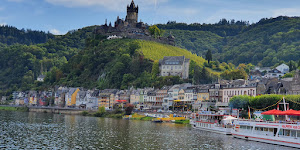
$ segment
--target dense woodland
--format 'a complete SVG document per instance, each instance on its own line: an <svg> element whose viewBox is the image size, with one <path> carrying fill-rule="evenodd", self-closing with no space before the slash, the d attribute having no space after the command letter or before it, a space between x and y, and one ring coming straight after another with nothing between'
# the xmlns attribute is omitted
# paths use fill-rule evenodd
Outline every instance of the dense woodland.
<svg viewBox="0 0 300 150"><path fill-rule="evenodd" d="M168 36L170 32L176 37L176 42L177 46L187 49L201 56L204 56L207 50L212 50L214 60L222 62L232 63L236 65L243 63L251 63L255 65L266 66L271 66L282 61L287 62L291 60L296 61L300 59L300 17L288 17L280 16L280 17L268 19L264 18L256 23L250 24L244 21L238 21L222 19L219 23L213 24L192 24L188 25L184 23L168 22L170 23L157 25L160 28L166 30L165 36Z"/></svg>
<svg viewBox="0 0 300 150"><path fill-rule="evenodd" d="M49 33L29 30L19 30L10 26L0 26L0 95L9 95L12 91L17 90L46 89L55 85L74 86L82 86L86 88L118 88L125 89L132 86L141 88L149 86L160 87L164 85L170 85L185 82L190 82L195 84L208 83L214 83L218 78L227 79L232 79L247 78L247 74L253 65L272 66L285 62L295 69L300 66L298 61L300 58L300 18L294 17L279 17L271 19L263 19L257 23L253 24L243 21L229 21L222 19L219 23L213 24L189 24L172 22L156 25L160 28L164 30L164 36L168 36L170 32L176 37L177 47L170 46L148 41L144 41L125 39L108 40L103 36L93 34L95 26L87 27L82 29L70 31L65 35L59 36L55 36ZM177 77L158 77L158 60L166 56L179 56L184 55L191 60L190 69L190 78L184 81ZM44 83L36 82L36 78L41 74L47 75ZM210 52L212 56L208 60L207 53ZM189 52L178 47L187 48Z"/></svg>

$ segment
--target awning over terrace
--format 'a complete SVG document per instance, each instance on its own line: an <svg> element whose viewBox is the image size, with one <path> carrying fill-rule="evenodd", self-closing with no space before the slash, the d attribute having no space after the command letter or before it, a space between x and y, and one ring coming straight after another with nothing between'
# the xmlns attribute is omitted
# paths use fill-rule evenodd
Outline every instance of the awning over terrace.
<svg viewBox="0 0 300 150"><path fill-rule="evenodd" d="M273 109L274 110L270 110L262 113L260 114L267 115L289 115L296 116L300 116L300 111L293 110L291 109L286 111L282 111Z"/></svg>

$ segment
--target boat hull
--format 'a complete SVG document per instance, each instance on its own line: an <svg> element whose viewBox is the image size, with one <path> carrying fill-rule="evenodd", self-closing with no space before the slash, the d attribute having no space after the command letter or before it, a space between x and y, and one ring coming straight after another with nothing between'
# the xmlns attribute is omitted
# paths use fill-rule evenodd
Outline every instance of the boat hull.
<svg viewBox="0 0 300 150"><path fill-rule="evenodd" d="M250 134L242 134L232 133L233 137L241 139L244 139L254 141L266 143L270 144L279 145L287 146L296 148L300 148L300 143L296 141L293 141L289 139L288 140L283 138L278 138L274 137L274 138L269 137L265 137L259 136L260 137Z"/></svg>
<svg viewBox="0 0 300 150"><path fill-rule="evenodd" d="M193 128L206 131L217 133L222 134L228 135L232 135L231 131L233 130L230 128L215 127L211 128L207 127L204 127L193 125L192 124Z"/></svg>
<svg viewBox="0 0 300 150"><path fill-rule="evenodd" d="M261 122L250 120L242 120L238 121L235 121L235 128L232 132L233 137L243 139L260 142L278 145L288 146L291 147L300 148L300 137L299 133L300 125L291 123L279 122L267 122L261 121Z"/></svg>

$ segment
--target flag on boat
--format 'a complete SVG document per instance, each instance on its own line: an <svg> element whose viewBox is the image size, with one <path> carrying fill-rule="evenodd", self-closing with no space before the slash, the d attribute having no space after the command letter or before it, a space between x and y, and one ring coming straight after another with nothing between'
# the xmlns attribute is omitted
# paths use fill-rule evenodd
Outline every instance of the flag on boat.
<svg viewBox="0 0 300 150"><path fill-rule="evenodd" d="M248 105L248 115L249 119L251 119L250 108Z"/></svg>

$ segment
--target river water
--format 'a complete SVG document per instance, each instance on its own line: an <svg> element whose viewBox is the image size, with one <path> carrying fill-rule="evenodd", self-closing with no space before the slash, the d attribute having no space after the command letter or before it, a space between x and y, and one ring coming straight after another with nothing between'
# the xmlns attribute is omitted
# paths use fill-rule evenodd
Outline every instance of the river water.
<svg viewBox="0 0 300 150"><path fill-rule="evenodd" d="M214 149L218 150L227 149L251 149L272 150L277 149L283 150L292 149L287 147L267 144L243 140L224 135L198 130L192 128L186 125L181 125L169 123L154 123L146 121L114 119L79 116L52 114L42 113L0 111L0 149L120 149L124 150L128 149L132 150L137 149L152 149L156 150L161 149L189 149L193 150L204 149Z"/></svg>

